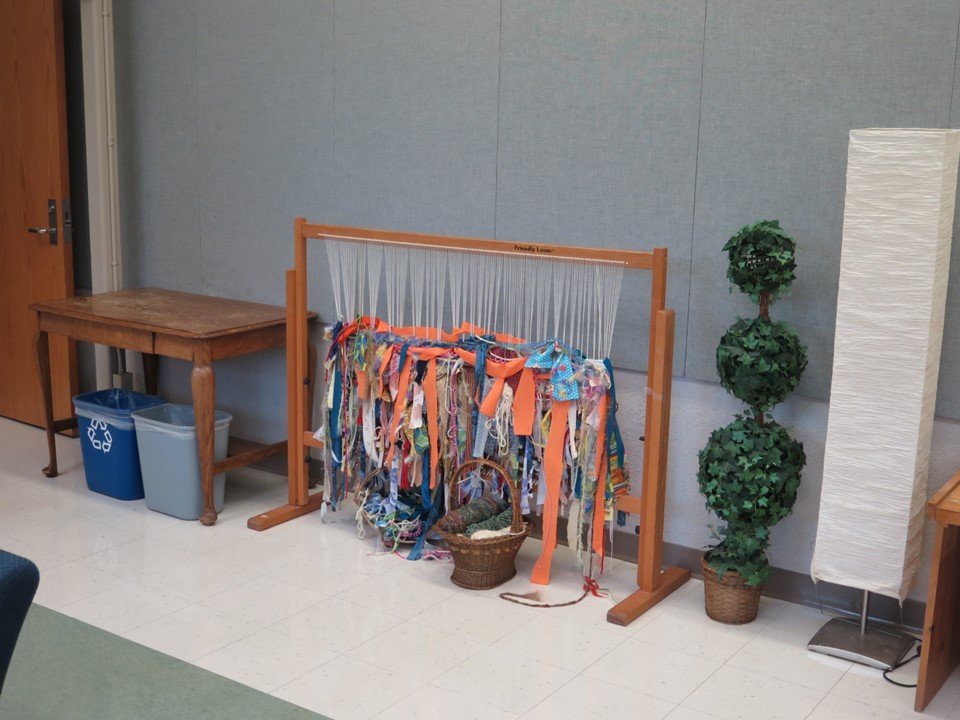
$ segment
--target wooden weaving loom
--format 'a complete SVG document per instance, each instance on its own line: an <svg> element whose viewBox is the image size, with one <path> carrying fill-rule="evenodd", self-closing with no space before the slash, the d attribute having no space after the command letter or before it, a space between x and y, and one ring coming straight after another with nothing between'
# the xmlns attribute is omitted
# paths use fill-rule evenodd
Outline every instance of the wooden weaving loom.
<svg viewBox="0 0 960 720"><path fill-rule="evenodd" d="M308 339L307 257L309 240L348 239L432 248L526 256L619 262L627 270L651 271L650 320L641 497L618 496L616 509L640 516L637 583L640 588L608 611L608 622L626 626L689 579L691 571L677 567L662 568L663 527L670 412L675 314L666 307L667 248L656 248L651 251L633 251L526 243L311 224L301 217L294 222L294 268L286 272L288 445L289 491L287 504L248 519L249 528L261 531L322 507L323 491L311 493L308 473L310 449L323 447L314 437L310 415L313 393L310 368L317 361Z"/></svg>

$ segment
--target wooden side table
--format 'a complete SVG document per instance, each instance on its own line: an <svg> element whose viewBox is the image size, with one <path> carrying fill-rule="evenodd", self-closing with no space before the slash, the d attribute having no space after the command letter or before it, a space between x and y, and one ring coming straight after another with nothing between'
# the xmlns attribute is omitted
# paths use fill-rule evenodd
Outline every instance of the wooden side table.
<svg viewBox="0 0 960 720"><path fill-rule="evenodd" d="M919 675L915 700L915 710L920 713L933 698L960 662L960 472L958 472L928 501L927 515L936 522L936 533L924 624Z"/></svg>
<svg viewBox="0 0 960 720"><path fill-rule="evenodd" d="M267 445L232 438L227 458L219 463L214 460L215 361L284 345L286 336L286 308L242 301L150 288L39 302L30 306L37 314L36 358L43 399L49 461L43 472L48 478L58 475L55 433L77 427L76 416L56 420L53 416L48 333L58 333L77 340L142 352L146 389L149 394L158 390L158 356L164 356L193 362L191 384L196 421L204 503L201 523L209 526L216 522L213 479L215 475L285 452L287 441ZM315 354L311 353L309 384L314 382Z"/></svg>

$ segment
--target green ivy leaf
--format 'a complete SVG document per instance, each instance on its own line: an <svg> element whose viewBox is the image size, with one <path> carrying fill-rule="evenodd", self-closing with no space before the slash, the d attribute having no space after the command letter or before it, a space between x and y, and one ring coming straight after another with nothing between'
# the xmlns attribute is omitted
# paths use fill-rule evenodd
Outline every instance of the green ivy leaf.
<svg viewBox="0 0 960 720"><path fill-rule="evenodd" d="M771 301L782 295L789 287L795 278L796 264L795 260L796 244L782 229L778 220L761 220L743 227L725 243L722 250L728 253L729 265L727 276L734 285L758 302L761 294L769 294Z"/></svg>

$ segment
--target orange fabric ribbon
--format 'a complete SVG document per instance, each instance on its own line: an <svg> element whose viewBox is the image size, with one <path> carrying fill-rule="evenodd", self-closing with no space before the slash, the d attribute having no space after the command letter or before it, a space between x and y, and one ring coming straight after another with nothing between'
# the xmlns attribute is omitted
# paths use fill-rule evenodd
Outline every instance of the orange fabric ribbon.
<svg viewBox="0 0 960 720"><path fill-rule="evenodd" d="M479 412L488 417L493 417L502 394L505 383L507 378L516 374L524 368L526 361L526 357L521 357L500 363L487 360L485 370L487 375L494 378L494 383L479 407Z"/></svg>
<svg viewBox="0 0 960 720"><path fill-rule="evenodd" d="M543 513L542 552L534 566L530 581L537 584L548 584L553 553L556 546L556 535L559 506L559 497L564 465L564 451L569 411L571 401L555 401L551 411L551 421L543 460L544 474L540 481L546 482L546 489Z"/></svg>
<svg viewBox="0 0 960 720"><path fill-rule="evenodd" d="M528 436L532 435L535 417L536 391L536 380L533 368L524 367L521 374L519 383L515 395L513 408L514 412L514 433L518 436Z"/></svg>

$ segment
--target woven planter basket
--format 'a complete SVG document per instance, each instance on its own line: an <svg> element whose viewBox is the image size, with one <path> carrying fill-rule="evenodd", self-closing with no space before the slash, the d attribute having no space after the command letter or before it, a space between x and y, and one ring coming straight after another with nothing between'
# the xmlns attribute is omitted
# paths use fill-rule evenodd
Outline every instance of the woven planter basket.
<svg viewBox="0 0 960 720"><path fill-rule="evenodd" d="M705 557L701 557L701 562L705 594L705 606L707 615L713 620L727 624L746 624L757 618L761 593L760 586L750 587L738 573L729 570L719 579L716 572L707 562Z"/></svg>
<svg viewBox="0 0 960 720"><path fill-rule="evenodd" d="M445 540L454 560L454 570L450 580L455 584L466 589L481 590L494 588L508 581L516 575L515 558L531 528L523 521L520 505L519 493L502 466L485 459L472 459L459 466L449 480L450 510L460 507L458 486L470 471L478 467L490 468L504 478L509 486L512 512L511 534L474 541L465 535L444 532L438 522L433 528Z"/></svg>

